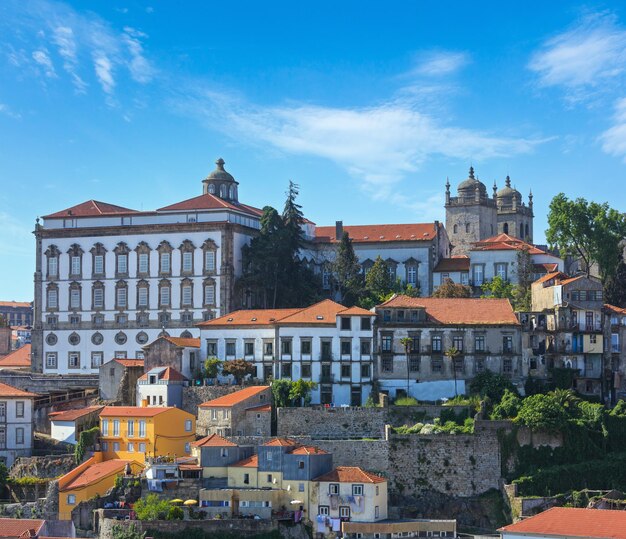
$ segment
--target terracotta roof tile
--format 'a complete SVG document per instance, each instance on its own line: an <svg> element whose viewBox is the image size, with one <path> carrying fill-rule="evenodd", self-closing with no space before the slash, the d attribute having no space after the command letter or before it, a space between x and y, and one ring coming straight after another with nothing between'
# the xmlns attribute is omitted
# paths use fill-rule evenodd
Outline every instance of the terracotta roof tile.
<svg viewBox="0 0 626 539"><path fill-rule="evenodd" d="M605 304L604 307L606 310L612 313L622 315L626 315L626 308L622 308L608 304Z"/></svg>
<svg viewBox="0 0 626 539"><path fill-rule="evenodd" d="M265 446L270 446L291 447L295 447L300 446L300 443L292 439L284 437L277 437L263 444Z"/></svg>
<svg viewBox="0 0 626 539"><path fill-rule="evenodd" d="M436 272L448 272L465 271L469 271L470 263L469 257L458 258L454 257L452 258L447 258L441 259L433 271Z"/></svg>
<svg viewBox="0 0 626 539"><path fill-rule="evenodd" d="M546 273L550 273L558 271L558 264L556 263L540 263L536 264L533 264L533 268L535 272L536 273L540 273L544 272Z"/></svg>
<svg viewBox="0 0 626 539"><path fill-rule="evenodd" d="M538 248L533 245L511 236L507 234L499 234L499 235L492 237L473 243L471 250L474 251L497 250L517 250L528 249L530 254L547 254L546 252Z"/></svg>
<svg viewBox="0 0 626 539"><path fill-rule="evenodd" d="M235 467L249 467L254 468L258 467L258 455L253 455L249 457L248 457L230 465L230 466Z"/></svg>
<svg viewBox="0 0 626 539"><path fill-rule="evenodd" d="M565 277L567 276L563 273L558 271L553 271L555 272L550 272L542 276L533 282L536 283L542 283L547 282L553 279L561 277L561 276Z"/></svg>
<svg viewBox="0 0 626 539"><path fill-rule="evenodd" d="M436 235L436 227L435 223L415 223L413 224L393 224L371 225L343 225L343 231L348 233L354 243L371 243L401 241L431 241ZM323 226L315 228L315 237L314 241L320 243L336 243L335 234L336 229L335 226Z"/></svg>
<svg viewBox="0 0 626 539"><path fill-rule="evenodd" d="M234 210L249 214L256 217L260 217L263 213L261 209L239 203L232 203L222 199L216 195L208 194L204 194L157 209L158 212L177 211L200 210L214 210L227 209Z"/></svg>
<svg viewBox="0 0 626 539"><path fill-rule="evenodd" d="M45 520L33 519L26 519L0 518L0 537L18 537L32 529L37 534L45 522Z"/></svg>
<svg viewBox="0 0 626 539"><path fill-rule="evenodd" d="M132 461L117 459L113 459L102 462L93 464L87 468L75 478L64 486L60 491L69 491L93 484L112 474L123 472L127 463Z"/></svg>
<svg viewBox="0 0 626 539"><path fill-rule="evenodd" d="M162 337L177 346L183 347L200 348L200 338L193 338L171 337Z"/></svg>
<svg viewBox="0 0 626 539"><path fill-rule="evenodd" d="M626 539L626 511L616 510L554 507L543 512L502 528L497 531L528 535L579 537L609 539Z"/></svg>
<svg viewBox="0 0 626 539"><path fill-rule="evenodd" d="M33 305L29 302L4 301L0 301L0 307L21 308L29 308Z"/></svg>
<svg viewBox="0 0 626 539"><path fill-rule="evenodd" d="M191 445L195 447L236 447L238 445L216 434L211 434L192 443Z"/></svg>
<svg viewBox="0 0 626 539"><path fill-rule="evenodd" d="M153 374L158 376L158 380L171 381L184 381L188 379L185 376L177 370L171 367L167 367L163 368L155 367L149 371L138 378L138 380L148 380L149 375Z"/></svg>
<svg viewBox="0 0 626 539"><path fill-rule="evenodd" d="M151 407L129 406L105 406L100 415L100 417L153 417L169 410L174 409L174 407Z"/></svg>
<svg viewBox="0 0 626 539"><path fill-rule="evenodd" d="M115 205L94 200L90 200L58 212L44 216L43 219L70 217L89 217L105 215L110 215L134 213L139 213L138 211Z"/></svg>
<svg viewBox="0 0 626 539"><path fill-rule="evenodd" d="M314 446L299 446L289 453L291 454L300 455L323 454L329 454L325 450L318 448Z"/></svg>
<svg viewBox="0 0 626 539"><path fill-rule="evenodd" d="M79 418L101 410L105 406L90 406L90 407L54 412L48 414L49 420L60 421L73 421Z"/></svg>
<svg viewBox="0 0 626 539"><path fill-rule="evenodd" d="M254 407L246 409L246 412L271 412L271 405L269 404L265 404L263 405Z"/></svg>
<svg viewBox="0 0 626 539"><path fill-rule="evenodd" d="M202 407L230 407L240 403L268 389L271 386L251 386L203 403L198 406Z"/></svg>
<svg viewBox="0 0 626 539"><path fill-rule="evenodd" d="M519 325L519 322L508 299L458 298L439 298L421 297L415 298L403 295L393 296L393 297L376 308L378 309L387 307L396 308L425 308L429 323L452 325Z"/></svg>
<svg viewBox="0 0 626 539"><path fill-rule="evenodd" d="M120 364L126 367L143 367L144 365L144 360L140 359L130 359L120 358L116 358L112 361L115 361Z"/></svg>
<svg viewBox="0 0 626 539"><path fill-rule="evenodd" d="M339 315L344 316L373 316L374 314L373 312L357 306L354 306L338 312Z"/></svg>
<svg viewBox="0 0 626 539"><path fill-rule="evenodd" d="M0 382L0 397L34 397L38 396L36 394L29 392L23 390L7 384Z"/></svg>
<svg viewBox="0 0 626 539"><path fill-rule="evenodd" d="M297 312L280 320L280 325L289 324L313 324L336 325L336 317L346 311L346 307L329 299L326 299L309 307L298 310Z"/></svg>
<svg viewBox="0 0 626 539"><path fill-rule="evenodd" d="M314 481L323 482L337 482L360 483L381 483L386 482L386 479L375 474L365 471L359 467L338 466L333 470L314 479Z"/></svg>
<svg viewBox="0 0 626 539"><path fill-rule="evenodd" d="M4 357L0 359L0 368L5 368L14 367L18 368L23 367L31 367L31 344L25 344L25 345Z"/></svg>
<svg viewBox="0 0 626 539"><path fill-rule="evenodd" d="M197 324L199 327L224 326L247 326L268 325L273 324L277 321L300 310L301 309L265 309L243 310L235 311L223 316Z"/></svg>

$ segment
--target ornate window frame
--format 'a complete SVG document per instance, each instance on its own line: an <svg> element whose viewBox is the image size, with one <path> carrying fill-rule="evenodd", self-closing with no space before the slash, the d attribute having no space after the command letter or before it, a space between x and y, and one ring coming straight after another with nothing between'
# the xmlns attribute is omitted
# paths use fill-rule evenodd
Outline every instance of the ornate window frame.
<svg viewBox="0 0 626 539"><path fill-rule="evenodd" d="M194 284L193 280L187 277L181 280L180 285L180 308L183 309L189 308L193 308L194 304ZM190 303L184 303L183 295L183 291L185 287L190 287Z"/></svg>
<svg viewBox="0 0 626 539"><path fill-rule="evenodd" d="M91 295L91 305L92 311L100 311L105 310L106 306L105 284L100 280L93 282L92 286ZM102 290L102 306L96 306L95 299L95 290Z"/></svg>
<svg viewBox="0 0 626 539"><path fill-rule="evenodd" d="M217 272L218 262L217 257L217 253L218 247L215 241L209 238L205 241L201 247L202 248L203 258L202 262L203 270L203 275L215 275ZM207 267L207 253L213 252L213 268L211 269Z"/></svg>
<svg viewBox="0 0 626 539"><path fill-rule="evenodd" d="M73 312L82 311L82 287L80 283L76 281L74 281L69 284L68 291L68 311ZM72 291L78 291L78 306L72 306Z"/></svg>
<svg viewBox="0 0 626 539"><path fill-rule="evenodd" d="M50 280L59 279L60 267L60 258L61 252L55 244L51 244L44 253L46 257L46 279ZM56 258L56 273L52 275L49 271L51 258Z"/></svg>
<svg viewBox="0 0 626 539"><path fill-rule="evenodd" d="M70 247L67 252L69 259L69 266L68 270L69 278L74 279L82 279L83 267L83 256L84 252L82 248L78 244L74 243ZM75 257L79 257L79 273L72 273L72 259Z"/></svg>
<svg viewBox="0 0 626 539"><path fill-rule="evenodd" d="M141 241L134 250L136 253L137 260L136 273L136 278L146 278L150 276L150 254L152 249L149 246L145 241ZM140 264L139 260L141 255L146 254L148 263L147 271L145 272L140 271Z"/></svg>
<svg viewBox="0 0 626 539"><path fill-rule="evenodd" d="M125 280L120 280L116 282L115 289L115 309L119 311L127 311L129 308L128 284ZM117 292L121 289L125 289L126 293L126 300L125 305L120 305L118 302L119 297Z"/></svg>
<svg viewBox="0 0 626 539"><path fill-rule="evenodd" d="M46 290L46 312L59 312L59 288L56 283L52 282L47 285ZM49 299L49 294L52 290L56 292L56 306L50 308Z"/></svg>
<svg viewBox="0 0 626 539"><path fill-rule="evenodd" d="M161 279L158 284L158 300L157 304L159 309L172 309L172 288L171 281L167 279ZM162 288L169 288L169 302L166 304L162 303Z"/></svg>
<svg viewBox="0 0 626 539"><path fill-rule="evenodd" d="M202 301L203 303L203 307L207 308L216 307L216 283L214 279L210 278L206 278L203 282L203 297ZM207 300L207 287L213 287L213 302L208 304Z"/></svg>
<svg viewBox="0 0 626 539"><path fill-rule="evenodd" d="M158 276L172 276L172 254L174 249L168 241L164 239L159 245L156 249L158 253ZM169 255L169 270L163 270L162 263L162 255L168 253Z"/></svg>
<svg viewBox="0 0 626 539"><path fill-rule="evenodd" d="M94 245L90 250L92 257L92 278L102 278L106 276L106 256L107 250L102 243L99 242L94 244ZM102 272L96 272L96 263L95 265L96 256L103 256L103 261Z"/></svg>
<svg viewBox="0 0 626 539"><path fill-rule="evenodd" d="M149 310L150 306L150 284L148 280L142 279L136 283L136 310L141 311ZM146 292L146 305L140 305L139 298L140 290L144 290L145 288Z"/></svg>
<svg viewBox="0 0 626 539"><path fill-rule="evenodd" d="M120 279L129 277L129 270L130 258L129 254L131 251L127 244L124 242L119 242L113 250L115 254L115 278ZM121 256L126 256L126 271L122 272L119 271L119 260Z"/></svg>
<svg viewBox="0 0 626 539"><path fill-rule="evenodd" d="M195 246L190 240L186 239L180 244L179 249L181 254L180 261L180 276L190 276L194 274L195 259L194 261ZM185 270L184 267L184 263L185 253L191 254L191 269Z"/></svg>

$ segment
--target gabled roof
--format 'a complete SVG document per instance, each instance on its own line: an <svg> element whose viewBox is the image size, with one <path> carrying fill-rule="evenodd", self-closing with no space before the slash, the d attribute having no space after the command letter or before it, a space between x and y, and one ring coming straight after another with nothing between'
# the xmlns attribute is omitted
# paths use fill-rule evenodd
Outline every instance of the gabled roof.
<svg viewBox="0 0 626 539"><path fill-rule="evenodd" d="M33 398L37 396L36 394L29 392L23 390L13 386L0 382L0 397L16 397Z"/></svg>
<svg viewBox="0 0 626 539"><path fill-rule="evenodd" d="M626 308L623 308L615 306L609 304L605 304L604 307L606 310L612 313L620 315L626 315Z"/></svg>
<svg viewBox="0 0 626 539"><path fill-rule="evenodd" d="M184 381L188 379L185 376L177 370L171 367L155 367L149 371L138 378L138 380L148 380L150 375L154 375L158 376L158 380L169 381Z"/></svg>
<svg viewBox="0 0 626 539"><path fill-rule="evenodd" d="M329 453L324 450L314 446L303 446L305 445L298 447L291 451L290 454L297 455L325 454Z"/></svg>
<svg viewBox="0 0 626 539"><path fill-rule="evenodd" d="M533 270L537 273L550 273L558 271L558 263L540 263L538 264L533 264Z"/></svg>
<svg viewBox="0 0 626 539"><path fill-rule="evenodd" d="M113 459L102 462L93 464L87 468L75 478L64 486L60 491L66 491L73 490L93 484L114 473L118 473L123 472L127 463L131 463L131 461L118 459Z"/></svg>
<svg viewBox="0 0 626 539"><path fill-rule="evenodd" d="M44 219L71 217L94 217L104 215L114 215L119 214L140 213L136 210L94 200L89 200L87 201L58 212L44 216Z"/></svg>
<svg viewBox="0 0 626 539"><path fill-rule="evenodd" d="M549 254L533 245L511 236L507 234L501 234L473 243L471 249L473 251L500 250L518 250L527 249L530 254Z"/></svg>
<svg viewBox="0 0 626 539"><path fill-rule="evenodd" d="M0 368L8 368L12 367L16 368L27 367L31 367L31 344L26 344L4 357L0 359Z"/></svg>
<svg viewBox="0 0 626 539"><path fill-rule="evenodd" d="M237 444L234 443L216 434L211 434L192 443L191 445L195 447L237 447Z"/></svg>
<svg viewBox="0 0 626 539"><path fill-rule="evenodd" d="M245 388L212 400L203 403L198 406L202 407L230 407L240 403L268 389L271 386L251 386Z"/></svg>
<svg viewBox="0 0 626 539"><path fill-rule="evenodd" d="M263 444L265 446L270 446L291 447L295 447L300 446L300 443L292 439L284 437L277 437Z"/></svg>
<svg viewBox="0 0 626 539"><path fill-rule="evenodd" d="M375 474L365 471L359 467L338 466L333 470L314 479L314 481L323 482L366 483L381 483L386 482L386 479Z"/></svg>
<svg viewBox="0 0 626 539"><path fill-rule="evenodd" d="M153 417L169 410L175 409L175 407L151 407L129 406L105 406L100 415L100 417Z"/></svg>
<svg viewBox="0 0 626 539"><path fill-rule="evenodd" d="M215 319L199 323L199 327L249 326L268 325L299 325L303 324L310 325L336 325L336 316L373 316L373 313L359 307L346 307L329 299L325 299L308 307L291 309L264 309L236 311Z"/></svg>
<svg viewBox="0 0 626 539"><path fill-rule="evenodd" d="M132 359L120 358L116 358L111 361L114 361L126 367L143 367L144 365L144 360L142 359Z"/></svg>
<svg viewBox="0 0 626 539"><path fill-rule="evenodd" d="M249 214L255 217L260 217L263 213L261 209L256 208L243 204L226 201L215 195L209 194L204 194L157 209L157 212L178 211L203 210L220 210L227 209L234 210Z"/></svg>
<svg viewBox="0 0 626 539"><path fill-rule="evenodd" d="M450 258L445 258L441 259L433 271L436 272L450 272L465 271L469 271L470 263L469 257L454 257Z"/></svg>
<svg viewBox="0 0 626 539"><path fill-rule="evenodd" d="M248 457L230 465L232 467L244 467L257 468L258 466L258 455L253 455L249 457Z"/></svg>
<svg viewBox="0 0 626 539"><path fill-rule="evenodd" d="M271 412L271 404L268 403L263 405L257 406L250 408L248 408L244 411L249 412Z"/></svg>
<svg viewBox="0 0 626 539"><path fill-rule="evenodd" d="M90 407L76 409L72 410L68 410L50 413L48 416L51 421L74 421L79 418L99 411L105 406L88 406Z"/></svg>
<svg viewBox="0 0 626 539"><path fill-rule="evenodd" d="M348 233L353 243L368 243L410 241L429 241L436 237L437 229L435 223L414 223L412 224L393 224L371 225L343 225L343 231ZM315 237L314 241L318 243L335 243L339 241L335 238L336 232L336 226L322 226L315 229Z"/></svg>
<svg viewBox="0 0 626 539"><path fill-rule="evenodd" d="M28 308L32 307L32 303L28 302L5 301L0 301L0 307L21 308Z"/></svg>
<svg viewBox="0 0 626 539"><path fill-rule="evenodd" d="M172 337L167 336L165 337L161 337L177 346L182 347L200 348L200 338L194 338Z"/></svg>
<svg viewBox="0 0 626 539"><path fill-rule="evenodd" d="M577 508L554 507L543 512L499 529L500 532L524 535L530 535L596 538L601 539L626 539L626 511L616 510Z"/></svg>
<svg viewBox="0 0 626 539"><path fill-rule="evenodd" d="M0 537L19 537L26 533L30 536L29 530L34 530L36 535L37 535L46 521L38 519L8 518L0 518Z"/></svg>
<svg viewBox="0 0 626 539"><path fill-rule="evenodd" d="M420 297L416 298L403 295L396 295L378 306L377 310L383 308L425 309L428 319L428 323L451 325L519 325L519 322L508 299L468 298L442 298Z"/></svg>

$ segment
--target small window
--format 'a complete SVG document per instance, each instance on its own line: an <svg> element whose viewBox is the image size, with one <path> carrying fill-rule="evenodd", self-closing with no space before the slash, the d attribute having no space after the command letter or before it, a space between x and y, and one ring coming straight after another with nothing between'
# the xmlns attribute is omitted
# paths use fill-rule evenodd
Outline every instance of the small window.
<svg viewBox="0 0 626 539"><path fill-rule="evenodd" d="M338 495L339 493L339 484L337 484L331 483L329 486L329 494L334 495Z"/></svg>
<svg viewBox="0 0 626 539"><path fill-rule="evenodd" d="M253 356L254 354L254 342L245 342L244 347L244 355L249 356Z"/></svg>
<svg viewBox="0 0 626 539"><path fill-rule="evenodd" d="M70 505L74 505L76 502L76 498L74 494L68 494L67 497L67 504Z"/></svg>
<svg viewBox="0 0 626 539"><path fill-rule="evenodd" d="M267 474L267 483L272 483L273 478L272 474Z"/></svg>
<svg viewBox="0 0 626 539"><path fill-rule="evenodd" d="M140 443L139 444L138 449L139 447L139 452L145 453L146 451L146 445L144 442Z"/></svg>
<svg viewBox="0 0 626 539"><path fill-rule="evenodd" d="M190 453L191 451L191 446L190 442L186 442L188 443L185 443L185 451L186 453Z"/></svg>
<svg viewBox="0 0 626 539"><path fill-rule="evenodd" d="M341 330L351 330L351 317L341 317Z"/></svg>
<svg viewBox="0 0 626 539"><path fill-rule="evenodd" d="M363 485L361 484L353 484L352 487L352 495L355 496L359 495L359 496L363 495Z"/></svg>
<svg viewBox="0 0 626 539"><path fill-rule="evenodd" d="M339 514L340 518L349 518L350 516L350 510L349 506L340 506L339 509Z"/></svg>
<svg viewBox="0 0 626 539"><path fill-rule="evenodd" d="M301 345L301 354L306 355L310 355L311 353L311 344L312 344L310 340L302 340Z"/></svg>
<svg viewBox="0 0 626 539"><path fill-rule="evenodd" d="M17 428L16 429L16 444L21 445L25 444L24 443L24 428L20 427L19 427Z"/></svg>
<svg viewBox="0 0 626 539"><path fill-rule="evenodd" d="M303 492L305 491L305 487L304 483L299 483L298 490L299 492Z"/></svg>
<svg viewBox="0 0 626 539"><path fill-rule="evenodd" d="M25 405L24 401L17 401L16 404L16 417L22 418L24 417L24 413Z"/></svg>
<svg viewBox="0 0 626 539"><path fill-rule="evenodd" d="M351 341L349 340L342 340L341 343L341 354L344 355L350 355L351 353Z"/></svg>
<svg viewBox="0 0 626 539"><path fill-rule="evenodd" d="M304 469L305 465L304 461L300 460L299 462L298 460L298 468L300 469Z"/></svg>
<svg viewBox="0 0 626 539"><path fill-rule="evenodd" d="M371 319L368 317L361 317L361 330L363 331L367 331L371 330Z"/></svg>
<svg viewBox="0 0 626 539"><path fill-rule="evenodd" d="M190 420L185 420L185 431L187 432L191 432L192 428L192 421Z"/></svg>
<svg viewBox="0 0 626 539"><path fill-rule="evenodd" d="M327 516L330 514L329 507L330 506L319 506L318 509L318 514L321 515Z"/></svg>

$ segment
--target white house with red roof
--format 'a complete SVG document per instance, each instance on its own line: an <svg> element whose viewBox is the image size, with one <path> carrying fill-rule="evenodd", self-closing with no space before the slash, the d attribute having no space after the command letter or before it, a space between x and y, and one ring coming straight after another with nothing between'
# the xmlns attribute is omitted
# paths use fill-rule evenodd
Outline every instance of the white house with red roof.
<svg viewBox="0 0 626 539"><path fill-rule="evenodd" d="M215 357L227 361L241 357L256 364L257 378L265 380L270 378L303 379L318 383L318 388L312 392L312 404L362 405L368 398L374 373L372 340L374 313L357 307L348 308L331 300L325 300L308 307L297 309L278 309L240 310L200 324L201 357Z"/></svg>
<svg viewBox="0 0 626 539"><path fill-rule="evenodd" d="M83 408L53 412L48 415L51 425L51 438L63 442L75 445L82 431L99 425L99 413L105 407L96 405Z"/></svg>
<svg viewBox="0 0 626 539"><path fill-rule="evenodd" d="M36 394L22 390L4 383L0 383L0 461L8 467L12 465L16 458L31 456L33 445L33 405Z"/></svg>
<svg viewBox="0 0 626 539"><path fill-rule="evenodd" d="M169 367L154 367L138 378L136 394L137 398L137 406L149 406L182 407L182 401L183 387L188 383L188 379L176 369Z"/></svg>

